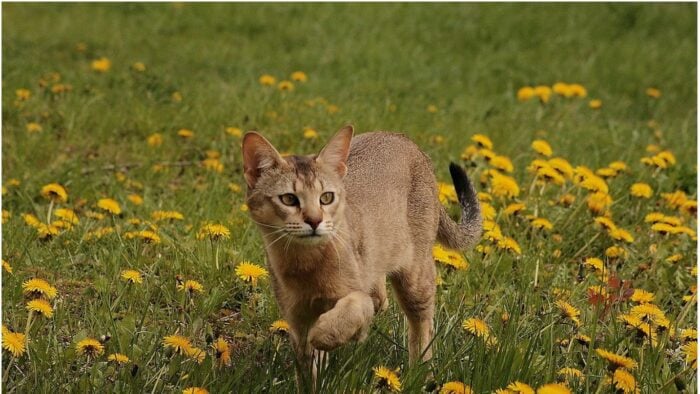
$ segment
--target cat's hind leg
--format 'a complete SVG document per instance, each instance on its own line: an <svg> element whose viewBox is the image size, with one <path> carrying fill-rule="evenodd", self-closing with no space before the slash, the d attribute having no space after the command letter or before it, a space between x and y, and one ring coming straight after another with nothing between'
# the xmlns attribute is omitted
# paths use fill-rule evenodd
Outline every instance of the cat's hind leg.
<svg viewBox="0 0 700 394"><path fill-rule="evenodd" d="M373 300L368 294L358 291L354 291L337 301L334 307L321 315L309 331L309 341L314 348L327 351L332 350L352 340L362 340L366 337L369 325L374 314L375 309Z"/></svg>
<svg viewBox="0 0 700 394"><path fill-rule="evenodd" d="M400 305L407 316L408 324L409 361L411 365L419 360L426 361L432 357L431 343L434 333L433 323L435 296L435 268L432 257L422 257L420 261L416 261L415 266L392 275L391 280Z"/></svg>

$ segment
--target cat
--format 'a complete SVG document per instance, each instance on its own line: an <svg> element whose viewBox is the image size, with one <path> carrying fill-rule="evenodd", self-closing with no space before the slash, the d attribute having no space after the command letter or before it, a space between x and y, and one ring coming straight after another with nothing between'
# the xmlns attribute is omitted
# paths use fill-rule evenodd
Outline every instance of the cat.
<svg viewBox="0 0 700 394"><path fill-rule="evenodd" d="M398 301L408 320L409 363L431 359L436 270L431 250L436 240L449 248L464 250L479 242L482 229L480 206L474 189L462 167L451 163L449 168L462 210L461 223L453 221L439 201L436 180L430 159L415 144L402 134L383 132L364 133L353 138L353 127L348 125L338 131L317 156L282 156L263 136L253 131L246 133L242 141L244 175L247 186L246 202L252 219L258 226L264 241L273 292L282 315L290 324L291 342L297 357L297 376L312 367L313 359L350 341L365 339L373 315L387 308L386 278L391 281Z"/></svg>

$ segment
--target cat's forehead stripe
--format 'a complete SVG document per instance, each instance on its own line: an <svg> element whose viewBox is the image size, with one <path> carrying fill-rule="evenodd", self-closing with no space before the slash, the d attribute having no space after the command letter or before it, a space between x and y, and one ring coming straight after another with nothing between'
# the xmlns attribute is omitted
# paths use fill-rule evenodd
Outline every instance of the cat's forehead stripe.
<svg viewBox="0 0 700 394"><path fill-rule="evenodd" d="M313 187L316 179L316 169L315 162L312 157L306 156L291 156L287 158L289 163L293 165L297 178L301 180L308 187Z"/></svg>

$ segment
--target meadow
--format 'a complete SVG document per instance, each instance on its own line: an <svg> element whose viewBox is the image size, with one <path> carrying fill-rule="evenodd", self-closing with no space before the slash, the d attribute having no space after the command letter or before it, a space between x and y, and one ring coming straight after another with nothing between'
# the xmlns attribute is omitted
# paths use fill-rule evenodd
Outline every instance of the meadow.
<svg viewBox="0 0 700 394"><path fill-rule="evenodd" d="M2 391L7 392L181 392L294 393L294 355L270 290L261 238L247 215L240 149L241 133L257 129L285 153L313 154L344 124L354 124L356 132L384 130L404 132L433 159L442 201L457 217L459 212L447 167L450 161L463 164L480 193L485 232L480 245L464 254L435 247L438 270L434 357L429 363L408 366L405 317L392 299L388 310L375 318L368 340L337 349L319 376L320 392L565 393L697 393L697 221L696 4L73 4L2 4Z"/></svg>

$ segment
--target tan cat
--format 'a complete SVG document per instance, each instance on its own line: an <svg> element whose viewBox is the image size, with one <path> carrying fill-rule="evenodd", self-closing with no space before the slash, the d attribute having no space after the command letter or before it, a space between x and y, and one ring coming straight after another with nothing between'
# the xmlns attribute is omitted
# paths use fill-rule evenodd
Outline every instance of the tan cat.
<svg viewBox="0 0 700 394"><path fill-rule="evenodd" d="M452 163L449 168L463 210L460 224L453 221L439 202L436 181L430 160L412 141L400 134L380 132L362 134L353 138L353 126L345 126L334 136L318 155L282 157L266 139L256 132L248 132L243 139L244 172L247 185L247 205L263 236L273 289L282 315L290 324L292 342L302 371L309 368L314 354L333 349L350 341L365 339L373 315L387 307L386 278L390 278L399 302L408 319L409 361L431 358L436 271L431 251L435 240L453 249L468 249L479 240L481 232L480 207L473 188L462 168Z"/></svg>

